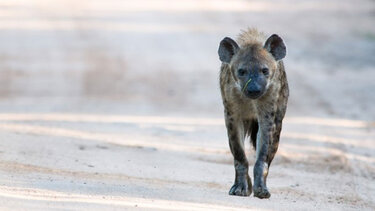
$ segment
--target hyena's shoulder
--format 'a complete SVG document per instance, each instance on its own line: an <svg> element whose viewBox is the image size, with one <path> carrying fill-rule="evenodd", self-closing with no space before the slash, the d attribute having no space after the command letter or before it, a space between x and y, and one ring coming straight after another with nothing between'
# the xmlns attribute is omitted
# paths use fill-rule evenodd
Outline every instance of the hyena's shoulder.
<svg viewBox="0 0 375 211"><path fill-rule="evenodd" d="M223 63L221 66L220 71L220 82L221 96L222 94L223 101L227 101L230 99L226 99L230 96L229 95L228 91L234 82L233 82L232 78L232 74L230 70L230 68L228 64Z"/></svg>
<svg viewBox="0 0 375 211"><path fill-rule="evenodd" d="M234 114L230 112L233 112L237 110L239 110L238 106L240 103L238 102L240 99L239 93L236 92L236 89L234 89L235 83L230 69L228 64L223 63L221 67L220 74L220 86L223 104L225 109L227 113L226 115L232 115Z"/></svg>
<svg viewBox="0 0 375 211"><path fill-rule="evenodd" d="M278 65L278 69L279 73L280 73L278 79L279 77L280 89L279 94L279 98L281 102L278 103L286 106L288 100L289 94L289 87L286 73L285 68L283 62L284 61L280 61Z"/></svg>
<svg viewBox="0 0 375 211"><path fill-rule="evenodd" d="M276 103L277 107L277 110L276 121L282 121L286 112L289 95L289 89L287 77L284 65L282 61L280 61L278 65L279 76L278 77L278 81L280 89L279 89L277 94L278 96Z"/></svg>

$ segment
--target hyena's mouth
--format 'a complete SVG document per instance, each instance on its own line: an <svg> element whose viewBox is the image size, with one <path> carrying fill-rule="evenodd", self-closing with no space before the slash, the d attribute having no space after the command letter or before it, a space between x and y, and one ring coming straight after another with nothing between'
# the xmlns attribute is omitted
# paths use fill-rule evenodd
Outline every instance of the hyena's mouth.
<svg viewBox="0 0 375 211"><path fill-rule="evenodd" d="M255 99L259 98L264 94L260 91L256 91L248 92L250 91L245 91L244 93L246 97L247 97L251 99Z"/></svg>

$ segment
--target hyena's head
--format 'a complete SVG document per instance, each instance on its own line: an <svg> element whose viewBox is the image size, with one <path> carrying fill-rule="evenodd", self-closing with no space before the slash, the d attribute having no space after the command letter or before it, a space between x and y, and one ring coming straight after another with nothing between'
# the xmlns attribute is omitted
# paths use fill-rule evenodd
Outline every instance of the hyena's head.
<svg viewBox="0 0 375 211"><path fill-rule="evenodd" d="M252 99L257 99L267 92L267 90L277 70L277 62L285 57L286 53L286 48L284 42L278 35L274 34L267 39L264 45L257 43L250 44L239 47L237 43L233 39L226 37L220 43L218 52L221 62L228 64L233 74L235 80L240 86L241 91L248 97Z"/></svg>

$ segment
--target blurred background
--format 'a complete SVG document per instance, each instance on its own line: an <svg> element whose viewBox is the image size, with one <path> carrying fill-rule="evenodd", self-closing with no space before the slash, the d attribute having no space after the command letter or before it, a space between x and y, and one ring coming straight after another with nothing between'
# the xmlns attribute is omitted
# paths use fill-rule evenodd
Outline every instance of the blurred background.
<svg viewBox="0 0 375 211"><path fill-rule="evenodd" d="M217 52L219 41L226 36L236 37L240 30L249 27L255 27L269 35L276 33L283 37L287 45L288 55L285 60L291 91L291 96L288 114L315 116L329 116L371 120L375 118L374 72L375 54L374 2L363 0L356 4L349 0L340 1L336 0L326 1L275 0L265 1L186 0L170 1L158 0L122 1L116 0L102 1L98 0L88 1L44 1L40 0L10 1L3 0L0 4L0 102L0 111L22 112L26 111L55 112L80 111L91 112L140 113L175 113L186 112L199 115L222 115L222 106L218 86L219 62Z"/></svg>
<svg viewBox="0 0 375 211"><path fill-rule="evenodd" d="M365 0L163 0L0 0L0 209L16 210L87 209L92 210L138 208L142 210L238 210L245 209L276 210L375 210L375 105L375 0ZM217 53L219 42L226 36L234 38L246 27L256 27L268 36L275 33L283 38L287 46L287 55L284 60L290 88L290 96L279 149L269 175L268 185L272 195L270 200L260 201L252 197L231 197L227 194L234 178L233 160L228 146L218 79L220 63ZM254 154L246 142L250 165L254 163Z"/></svg>

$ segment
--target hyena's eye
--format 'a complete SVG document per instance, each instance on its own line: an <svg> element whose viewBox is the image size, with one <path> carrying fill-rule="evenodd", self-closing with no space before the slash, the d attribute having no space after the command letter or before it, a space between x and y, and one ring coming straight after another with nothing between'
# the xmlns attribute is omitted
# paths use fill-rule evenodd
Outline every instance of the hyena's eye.
<svg viewBox="0 0 375 211"><path fill-rule="evenodd" d="M246 72L246 70L244 69L239 69L238 71L238 75L241 77L245 76Z"/></svg>
<svg viewBox="0 0 375 211"><path fill-rule="evenodd" d="M264 68L261 70L264 75L267 76L269 75L269 69L268 68Z"/></svg>

